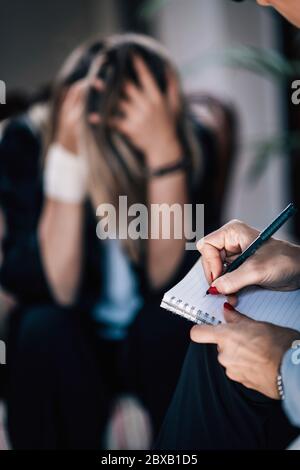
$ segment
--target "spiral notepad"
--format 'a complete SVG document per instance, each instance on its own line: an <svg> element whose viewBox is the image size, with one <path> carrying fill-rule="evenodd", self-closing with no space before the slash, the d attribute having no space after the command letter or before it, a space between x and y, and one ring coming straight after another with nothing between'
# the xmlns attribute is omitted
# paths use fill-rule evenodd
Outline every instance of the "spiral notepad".
<svg viewBox="0 0 300 470"><path fill-rule="evenodd" d="M200 259L185 277L174 287L165 294L160 306L197 324L210 324L215 325L225 322L223 314L223 305L226 300L224 296L220 295L214 296L206 294L208 287ZM285 292L273 291L257 287L245 288L239 293L238 300L237 310L251 318L258 321L263 321L294 329L300 331L300 290Z"/></svg>

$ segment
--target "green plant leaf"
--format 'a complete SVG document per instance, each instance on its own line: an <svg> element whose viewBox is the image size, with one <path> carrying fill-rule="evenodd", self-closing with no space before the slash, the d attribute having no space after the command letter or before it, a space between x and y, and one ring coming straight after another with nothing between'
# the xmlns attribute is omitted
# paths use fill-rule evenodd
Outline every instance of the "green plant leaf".
<svg viewBox="0 0 300 470"><path fill-rule="evenodd" d="M183 75L189 75L210 66L223 66L247 70L257 74L271 79L280 82L293 78L300 73L300 61L290 61L277 51L270 49L261 49L254 47L243 46L235 48L226 48L219 51L210 51L197 56L191 61L184 64L181 68Z"/></svg>
<svg viewBox="0 0 300 470"><path fill-rule="evenodd" d="M249 183L253 183L260 177L261 177L266 169L271 158L282 156L286 155L293 151L300 151L300 132L296 131L296 132L287 133L280 135L278 135L268 139L264 139L258 142L252 143L251 146L255 155L254 160L250 167L249 171L248 178Z"/></svg>

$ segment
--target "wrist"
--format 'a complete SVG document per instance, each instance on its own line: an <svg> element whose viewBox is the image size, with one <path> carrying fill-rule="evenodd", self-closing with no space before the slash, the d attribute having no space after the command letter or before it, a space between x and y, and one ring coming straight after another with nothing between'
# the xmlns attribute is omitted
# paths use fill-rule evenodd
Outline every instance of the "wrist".
<svg viewBox="0 0 300 470"><path fill-rule="evenodd" d="M62 146L64 149L72 154L73 154L74 158L76 158L77 154L77 148L76 141L73 140L75 139L69 138L67 137L69 136L64 136L63 134L59 134L56 138L54 144L55 145L56 144Z"/></svg>
<svg viewBox="0 0 300 470"><path fill-rule="evenodd" d="M148 168L146 171L146 176L149 180L155 178L161 177L168 176L172 174L178 174L179 171L181 174L185 174L189 168L190 167L189 163L187 159L181 158L181 159L174 163L175 164L170 164L154 169Z"/></svg>
<svg viewBox="0 0 300 470"><path fill-rule="evenodd" d="M281 392L283 388L282 382L281 371L281 365L282 359L280 360L272 361L272 363L269 368L267 375L268 375L267 387L266 388L269 392L269 397L275 400L281 400L282 398L282 394Z"/></svg>
<svg viewBox="0 0 300 470"><path fill-rule="evenodd" d="M83 202L87 194L87 171L86 162L80 157L75 155L69 151L59 143L55 143L50 146L46 159L44 171L44 191L47 198L61 202L77 204Z"/></svg>
<svg viewBox="0 0 300 470"><path fill-rule="evenodd" d="M299 353L300 343L300 338L299 334L295 330L295 334L291 336L290 341L282 348L280 360L277 368L276 385L277 385L278 399L285 400L285 371L287 362L290 363L290 362L294 364L298 363L300 357Z"/></svg>
<svg viewBox="0 0 300 470"><path fill-rule="evenodd" d="M280 369L277 375L276 381L277 393L277 399L281 400L282 402L285 398L285 394L283 380L281 372L281 370Z"/></svg>
<svg viewBox="0 0 300 470"><path fill-rule="evenodd" d="M146 163L149 170L154 171L162 167L177 164L183 157L183 149L179 142L172 142L170 143L166 143L162 145L154 147L145 153Z"/></svg>

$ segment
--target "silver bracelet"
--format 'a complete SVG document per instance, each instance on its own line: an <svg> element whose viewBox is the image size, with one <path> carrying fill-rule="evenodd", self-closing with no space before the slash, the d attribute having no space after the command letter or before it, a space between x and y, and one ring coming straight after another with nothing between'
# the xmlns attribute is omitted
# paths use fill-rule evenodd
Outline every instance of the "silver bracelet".
<svg viewBox="0 0 300 470"><path fill-rule="evenodd" d="M280 371L277 377L277 387L280 398L281 401L285 400L285 396L283 380L281 373Z"/></svg>

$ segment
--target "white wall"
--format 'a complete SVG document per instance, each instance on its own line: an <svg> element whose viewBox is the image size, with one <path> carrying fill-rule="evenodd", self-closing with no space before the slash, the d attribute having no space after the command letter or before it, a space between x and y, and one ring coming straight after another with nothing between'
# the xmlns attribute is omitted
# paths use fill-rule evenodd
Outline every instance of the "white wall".
<svg viewBox="0 0 300 470"><path fill-rule="evenodd" d="M207 90L233 101L239 112L241 120L241 142L242 146L232 178L231 187L226 206L225 219L240 218L261 228L281 209L288 199L285 182L286 166L284 159L274 159L266 172L255 185L250 186L247 180L249 167L254 153L244 148L246 143L261 137L271 136L280 132L280 107L279 92L273 84L268 81L248 72L221 67L207 67L203 69L193 67L193 72L185 72L183 79L187 89ZM250 2L239 5L223 0L171 0L157 16L155 20L157 37L168 47L179 66L187 69L186 64L191 64L194 58L210 51L244 44L268 48L276 47L275 21L270 12Z"/></svg>

